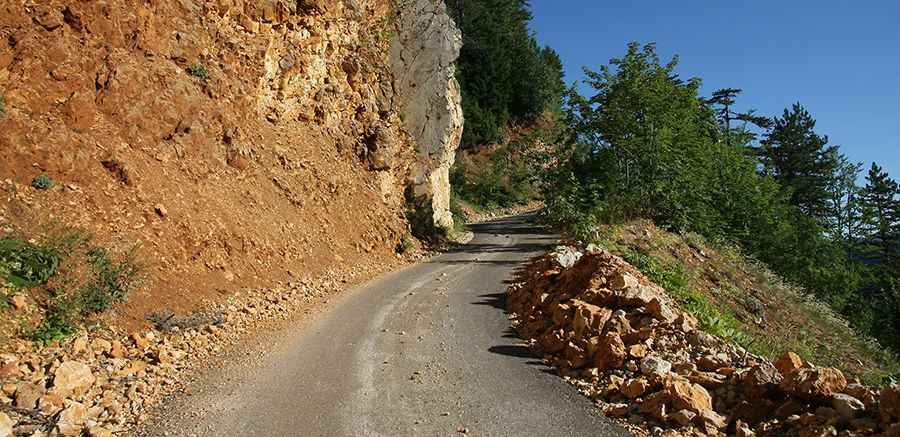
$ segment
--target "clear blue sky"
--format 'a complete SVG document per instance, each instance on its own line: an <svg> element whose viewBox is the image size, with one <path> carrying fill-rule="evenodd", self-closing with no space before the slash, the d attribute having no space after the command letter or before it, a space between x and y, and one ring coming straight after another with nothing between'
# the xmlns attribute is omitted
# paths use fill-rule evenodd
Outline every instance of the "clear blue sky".
<svg viewBox="0 0 900 437"><path fill-rule="evenodd" d="M532 26L541 44L553 47L560 55L565 65L568 82L581 79L583 65L594 69L623 54L629 41L656 42L658 52L666 62L674 53L680 56L679 72L683 78L697 77L703 78L703 93L708 96L715 89L731 87L744 89L738 104L738 110L755 109L759 115L780 115L784 108L796 101L801 102L817 120L817 132L825 135L854 161L864 161L866 169L873 160L886 168L894 179L900 179L900 29L900 0L815 1L807 0L716 1L712 0L661 1L531 0L534 17Z"/></svg>

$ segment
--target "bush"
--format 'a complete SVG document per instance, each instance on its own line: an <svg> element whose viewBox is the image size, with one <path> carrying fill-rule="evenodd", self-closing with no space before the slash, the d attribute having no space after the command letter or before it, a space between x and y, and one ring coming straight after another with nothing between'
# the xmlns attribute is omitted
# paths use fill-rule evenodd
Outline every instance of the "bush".
<svg viewBox="0 0 900 437"><path fill-rule="evenodd" d="M210 76L209 71L201 64L197 63L189 67L188 71L190 75L198 78L204 81L208 80Z"/></svg>
<svg viewBox="0 0 900 437"><path fill-rule="evenodd" d="M67 229L60 232L48 234L40 244L30 243L18 238L0 238L0 276L15 287L26 289L41 305L43 317L36 327L24 325L20 331L35 342L47 343L67 337L76 331L83 320L107 309L117 302L122 301L137 281L139 269L134 260L134 250L120 257L112 257L108 251L91 243L82 233ZM8 305L8 297L4 292L0 297L0 310Z"/></svg>
<svg viewBox="0 0 900 437"><path fill-rule="evenodd" d="M41 174L33 179L31 185L35 188L40 190L44 190L52 188L54 186L54 182L49 176L45 174Z"/></svg>
<svg viewBox="0 0 900 437"><path fill-rule="evenodd" d="M19 287L32 287L46 283L56 272L59 266L60 259L55 250L36 246L19 239L7 238L0 238L0 274L10 283Z"/></svg>

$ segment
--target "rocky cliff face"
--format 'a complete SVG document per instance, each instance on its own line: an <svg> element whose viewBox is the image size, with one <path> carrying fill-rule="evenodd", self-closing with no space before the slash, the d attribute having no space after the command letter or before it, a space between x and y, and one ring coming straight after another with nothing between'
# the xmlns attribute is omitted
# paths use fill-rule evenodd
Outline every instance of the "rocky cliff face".
<svg viewBox="0 0 900 437"><path fill-rule="evenodd" d="M167 2L47 0L8 0L0 4L0 180L7 195L0 199L0 233L33 233L37 223L58 222L86 230L108 247L124 249L138 244L150 271L147 287L120 310L135 321L162 302L177 312L193 309L206 299L251 283L258 287L279 279L323 273L335 262L355 263L395 258L393 250L406 228L402 215L404 188L413 180L417 193L434 196L435 221L449 225L447 173L463 121L452 66L459 48L459 35L441 5L420 1L392 6L389 0L182 0ZM39 192L28 186L31 179L44 172L57 182L52 190Z"/></svg>
<svg viewBox="0 0 900 437"><path fill-rule="evenodd" d="M394 72L394 79L405 126L415 145L417 157L412 176L416 196L430 196L436 225L446 228L453 227L452 215L449 209L450 194L449 173L462 135L463 118L459 85L456 80L454 62L458 57L462 42L461 34L448 14L443 1L423 0L406 0L400 3L399 14L399 34L391 48L391 62Z"/></svg>

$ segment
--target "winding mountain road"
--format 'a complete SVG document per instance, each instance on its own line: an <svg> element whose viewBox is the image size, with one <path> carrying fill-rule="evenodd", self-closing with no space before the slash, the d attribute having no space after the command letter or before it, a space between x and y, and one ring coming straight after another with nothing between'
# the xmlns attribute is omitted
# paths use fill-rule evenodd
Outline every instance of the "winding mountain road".
<svg viewBox="0 0 900 437"><path fill-rule="evenodd" d="M461 248L384 276L343 295L313 324L279 332L276 347L269 347L254 366L229 366L206 375L195 387L192 396L182 396L169 403L145 434L152 435L243 436L450 436L458 435L491 436L612 436L627 435L526 349L511 329L505 313L505 283L517 268L557 240L528 223L525 217L513 217L470 226L476 237Z"/></svg>

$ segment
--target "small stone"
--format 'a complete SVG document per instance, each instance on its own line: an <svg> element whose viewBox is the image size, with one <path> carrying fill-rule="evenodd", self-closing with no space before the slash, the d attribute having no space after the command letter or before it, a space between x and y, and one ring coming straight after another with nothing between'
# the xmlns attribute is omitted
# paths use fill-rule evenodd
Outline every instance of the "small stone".
<svg viewBox="0 0 900 437"><path fill-rule="evenodd" d="M704 410L699 413L699 419L706 423L711 425L718 429L726 428L727 422L725 417L721 415L710 409L707 410Z"/></svg>
<svg viewBox="0 0 900 437"><path fill-rule="evenodd" d="M712 409L712 399L707 390L698 384L692 383L680 377L676 377L667 379L664 384L673 402L673 407L677 409L687 409L701 415L703 411Z"/></svg>
<svg viewBox="0 0 900 437"><path fill-rule="evenodd" d="M156 204L154 208L155 213L159 216L159 217L164 218L168 216L168 212L164 205L160 204Z"/></svg>
<svg viewBox="0 0 900 437"><path fill-rule="evenodd" d="M76 361L68 361L61 364L54 373L53 385L52 392L64 397L67 397L71 395L78 396L87 391L95 382L95 378L88 366L83 363Z"/></svg>
<svg viewBox="0 0 900 437"><path fill-rule="evenodd" d="M44 388L33 383L27 382L22 382L17 385L15 393L15 407L22 409L34 409L36 406L39 399L45 392Z"/></svg>
<svg viewBox="0 0 900 437"><path fill-rule="evenodd" d="M72 402L66 409L61 412L57 421L57 428L60 434L64 436L77 436L81 434L85 420L87 419L87 410L83 404L76 402Z"/></svg>
<svg viewBox="0 0 900 437"><path fill-rule="evenodd" d="M10 301L14 309L18 311L25 309L27 305L27 301L26 297L22 294L14 295Z"/></svg>
<svg viewBox="0 0 900 437"><path fill-rule="evenodd" d="M673 413L668 416L669 419L678 424L682 426L686 426L690 424L696 416L696 413L686 409L682 409Z"/></svg>
<svg viewBox="0 0 900 437"><path fill-rule="evenodd" d="M611 417L622 417L626 415L630 412L631 408L629 404L619 403L615 403L613 404L608 404L604 410L605 414Z"/></svg>
<svg viewBox="0 0 900 437"><path fill-rule="evenodd" d="M135 345L139 350L144 351L149 347L150 341L143 336L139 333L136 332L131 335L131 338Z"/></svg>
<svg viewBox="0 0 900 437"><path fill-rule="evenodd" d="M755 437L756 433L746 424L740 421L738 421L735 426L735 433L736 437Z"/></svg>
<svg viewBox="0 0 900 437"><path fill-rule="evenodd" d="M123 358L127 356L127 352L126 350L120 341L115 340L111 342L109 353L110 358Z"/></svg>
<svg viewBox="0 0 900 437"><path fill-rule="evenodd" d="M101 426L93 426L88 431L88 435L91 437L114 437L114 434L109 430Z"/></svg>
<svg viewBox="0 0 900 437"><path fill-rule="evenodd" d="M113 345L108 341L104 339L100 338L96 338L91 341L91 347L92 351L96 354L109 353Z"/></svg>

